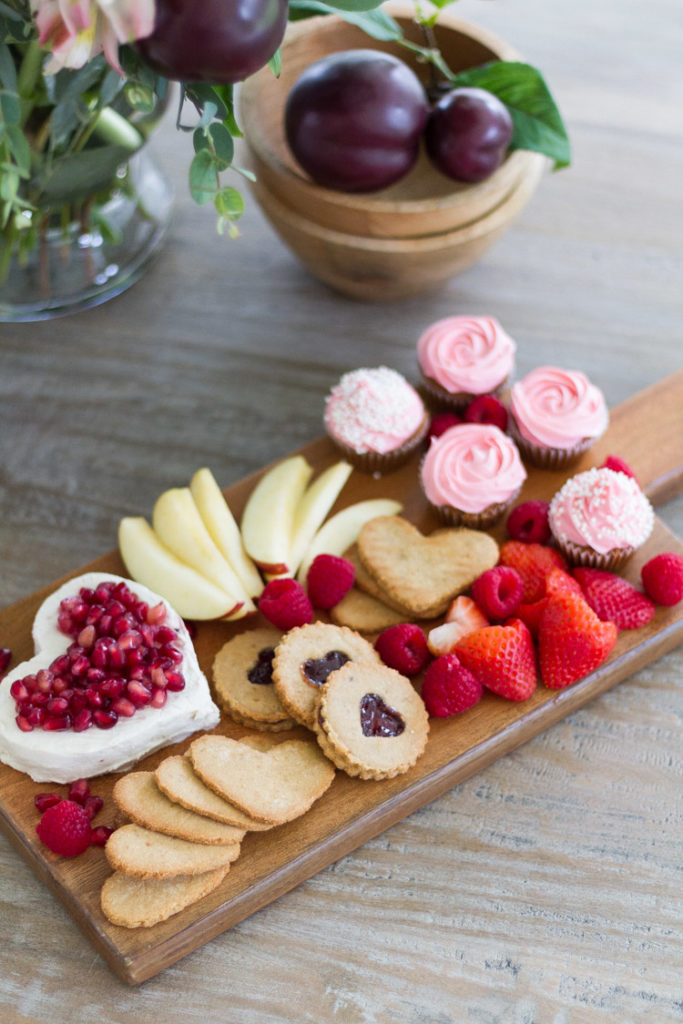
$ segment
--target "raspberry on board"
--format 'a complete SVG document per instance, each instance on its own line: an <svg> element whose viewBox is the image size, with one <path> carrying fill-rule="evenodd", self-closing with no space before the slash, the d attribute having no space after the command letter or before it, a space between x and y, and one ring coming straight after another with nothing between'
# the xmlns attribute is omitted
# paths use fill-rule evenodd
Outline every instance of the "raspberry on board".
<svg viewBox="0 0 683 1024"><path fill-rule="evenodd" d="M600 468L605 468L610 469L616 472L620 472L632 478L637 481L637 476L626 461L619 456L609 454Z"/></svg>
<svg viewBox="0 0 683 1024"><path fill-rule="evenodd" d="M355 574L354 565L347 559L329 554L320 554L313 561L307 573L307 588L308 596L313 606L327 611L339 603L353 585Z"/></svg>
<svg viewBox="0 0 683 1024"><path fill-rule="evenodd" d="M664 552L655 556L642 567L641 576L644 588L648 596L657 604L669 607L673 606L683 599L683 556L674 552Z"/></svg>
<svg viewBox="0 0 683 1024"><path fill-rule="evenodd" d="M511 539L526 542L534 542L542 544L547 544L551 537L548 515L549 509L549 502L540 500L530 500L519 504L512 509L506 521L506 529Z"/></svg>
<svg viewBox="0 0 683 1024"><path fill-rule="evenodd" d="M446 717L463 712L476 704L482 698L483 688L481 683L472 672L463 666L455 654L448 654L437 658L428 667L422 684L421 695L428 713L434 717Z"/></svg>
<svg viewBox="0 0 683 1024"><path fill-rule="evenodd" d="M471 589L472 598L485 616L492 621L501 621L514 615L521 603L524 588L521 576L515 569L505 566L497 566L483 572L473 583Z"/></svg>
<svg viewBox="0 0 683 1024"><path fill-rule="evenodd" d="M493 395L479 395L470 402L464 414L465 423L491 424L499 427L502 431L506 431L508 423L508 414L507 410L501 401Z"/></svg>
<svg viewBox="0 0 683 1024"><path fill-rule="evenodd" d="M43 843L55 853L65 857L73 857L83 853L91 844L91 830L90 819L84 807L74 801L65 799L58 802L44 812L36 828L36 832Z"/></svg>
<svg viewBox="0 0 683 1024"><path fill-rule="evenodd" d="M376 639L375 648L380 657L385 664L406 676L414 676L423 670L429 661L430 655L425 634L419 626L409 623L399 623L384 630Z"/></svg>
<svg viewBox="0 0 683 1024"><path fill-rule="evenodd" d="M450 412L437 413L431 420L427 435L428 439L439 437L452 427L461 424L463 421L461 417L454 413Z"/></svg>
<svg viewBox="0 0 683 1024"><path fill-rule="evenodd" d="M270 581L263 590L258 602L259 609L266 619L278 628L286 631L295 627L311 623L314 618L313 608L310 600L301 584L290 578L281 578Z"/></svg>

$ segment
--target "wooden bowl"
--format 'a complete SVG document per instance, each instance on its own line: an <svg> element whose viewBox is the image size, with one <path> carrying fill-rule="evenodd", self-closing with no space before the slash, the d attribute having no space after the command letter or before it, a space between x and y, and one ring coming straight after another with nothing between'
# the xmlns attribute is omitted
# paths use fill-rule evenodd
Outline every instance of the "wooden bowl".
<svg viewBox="0 0 683 1024"><path fill-rule="evenodd" d="M334 230L306 217L285 203L260 180L251 185L254 194L277 233L312 274L336 290L352 298L368 301L394 301L417 295L436 288L476 263L508 228L529 200L545 170L547 162L543 156L534 153L530 169L502 202L489 213L473 222L442 233L409 238L390 238L351 234Z"/></svg>
<svg viewBox="0 0 683 1024"><path fill-rule="evenodd" d="M446 232L473 223L500 205L537 166L537 157L526 151L511 152L500 168L485 181L474 184L457 183L438 172L423 152L412 171L393 186L379 192L361 195L338 192L315 185L296 163L284 138L283 114L287 95L304 68L329 53L355 48L373 48L392 53L410 65L423 81L428 70L416 61L411 52L395 44L375 41L337 16L324 16L290 24L282 48L282 71L278 80L267 67L248 79L240 89L240 109L250 163L259 180L258 197L263 187L289 209L324 227L355 235L382 238L412 238ZM451 69L460 70L498 59L515 60L520 57L510 46L489 33L446 12L441 12L436 30L437 42ZM418 26L412 20L413 7L404 3L386 4L386 9L399 21L406 36L416 42L423 42Z"/></svg>

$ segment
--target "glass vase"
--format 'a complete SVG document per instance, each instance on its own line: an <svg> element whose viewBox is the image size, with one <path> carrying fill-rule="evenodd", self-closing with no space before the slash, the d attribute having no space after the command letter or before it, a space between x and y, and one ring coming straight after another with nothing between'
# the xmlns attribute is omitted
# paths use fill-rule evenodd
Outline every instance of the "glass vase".
<svg viewBox="0 0 683 1024"><path fill-rule="evenodd" d="M69 216L65 217L66 206L60 211L33 211L41 223L37 245L24 254L13 253L0 279L0 322L40 321L69 314L95 306L119 294L136 282L159 249L169 225L172 202L171 186L148 148L144 147L117 168L108 196L96 205L87 197L68 206Z"/></svg>

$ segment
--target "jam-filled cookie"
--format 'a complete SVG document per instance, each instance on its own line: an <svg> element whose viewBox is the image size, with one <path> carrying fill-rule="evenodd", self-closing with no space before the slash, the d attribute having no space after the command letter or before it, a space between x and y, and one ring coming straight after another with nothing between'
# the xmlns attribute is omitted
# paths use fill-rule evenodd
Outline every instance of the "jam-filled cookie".
<svg viewBox="0 0 683 1024"><path fill-rule="evenodd" d="M314 726L316 693L327 683L330 676L348 662L358 662L380 664L379 657L371 644L357 633L345 627L321 622L315 622L292 630L286 634L276 648L273 663L273 678L276 691L287 713L298 722L312 730Z"/></svg>
<svg viewBox="0 0 683 1024"><path fill-rule="evenodd" d="M234 721L258 730L269 731L278 731L292 729L296 723L283 706L273 684L272 667L275 649L283 634L274 628L264 627L242 633L229 640L216 655L213 666L213 678L218 701Z"/></svg>
<svg viewBox="0 0 683 1024"><path fill-rule="evenodd" d="M407 678L384 665L350 662L335 673L317 695L314 728L323 751L336 766L350 775L366 779L390 778L403 773L414 765L425 749L429 728L427 712L421 698Z"/></svg>

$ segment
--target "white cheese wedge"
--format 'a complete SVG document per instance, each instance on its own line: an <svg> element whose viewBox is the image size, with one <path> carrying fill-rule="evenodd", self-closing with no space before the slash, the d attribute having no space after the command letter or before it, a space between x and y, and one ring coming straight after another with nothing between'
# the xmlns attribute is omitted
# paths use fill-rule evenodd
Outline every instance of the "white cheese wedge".
<svg viewBox="0 0 683 1024"><path fill-rule="evenodd" d="M166 623L178 632L177 644L183 652L183 661L178 667L185 677L185 688L179 692L169 692L165 705L158 709L149 707L138 710L131 718L120 718L111 729L103 730L93 726L81 733L70 730L51 732L38 728L24 733L16 724L16 704L9 690L13 681L46 667L73 642L57 628L58 607L64 598L77 595L81 587L95 587L102 581L120 582L123 577L99 572L85 574L70 580L47 598L37 612L32 630L36 656L18 666L5 676L0 684L0 760L39 782L68 783L80 777L89 778L109 772L126 769L144 756L169 744L177 742L197 731L215 727L220 719L220 711L212 701L207 680L200 668L189 633L181 618L163 598L135 581L123 580L134 593L152 607L162 601L167 609Z"/></svg>

